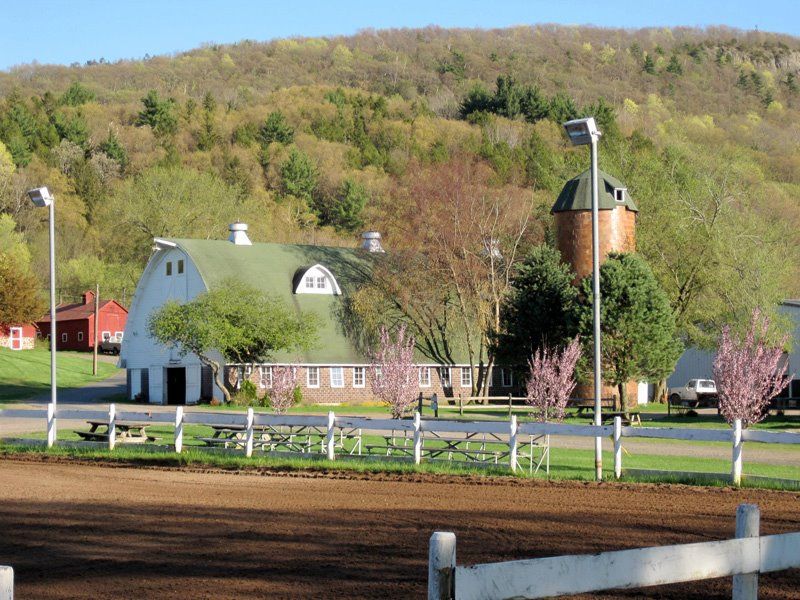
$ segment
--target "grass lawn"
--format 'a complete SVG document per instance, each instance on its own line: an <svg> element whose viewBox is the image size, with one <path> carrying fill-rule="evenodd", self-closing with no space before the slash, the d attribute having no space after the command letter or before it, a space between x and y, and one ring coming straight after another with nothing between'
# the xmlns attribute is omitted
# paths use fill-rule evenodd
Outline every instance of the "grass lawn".
<svg viewBox="0 0 800 600"><path fill-rule="evenodd" d="M0 348L0 402L21 401L46 393L50 388L50 351L45 348L21 351L13 351L6 348ZM108 378L119 370L114 365L102 361L98 361L98 377L92 377L92 356L88 353L61 351L57 355L57 378L59 390L79 387Z"/></svg>

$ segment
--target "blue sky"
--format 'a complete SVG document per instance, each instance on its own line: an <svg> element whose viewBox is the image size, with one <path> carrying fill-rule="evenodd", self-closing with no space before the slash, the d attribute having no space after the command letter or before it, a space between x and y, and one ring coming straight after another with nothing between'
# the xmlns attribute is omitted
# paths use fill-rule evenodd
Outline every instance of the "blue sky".
<svg viewBox="0 0 800 600"><path fill-rule="evenodd" d="M797 0L659 0L593 0L481 0L373 1L349 0L284 0L279 2L265 0L0 0L0 12L3 16L3 32L0 36L0 69L31 62L66 64L101 58L111 60L177 52L194 48L205 42L228 43L246 39L262 41L280 37L349 34L365 28L418 27L434 24L444 27L482 27L487 28L539 23L588 24L619 27L727 25L744 29L757 29L800 35L800 9Z"/></svg>

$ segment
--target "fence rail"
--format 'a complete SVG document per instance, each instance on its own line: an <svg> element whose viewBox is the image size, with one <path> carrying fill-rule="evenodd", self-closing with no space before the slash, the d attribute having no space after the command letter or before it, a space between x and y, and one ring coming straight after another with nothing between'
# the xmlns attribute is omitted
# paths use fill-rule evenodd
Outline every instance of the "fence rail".
<svg viewBox="0 0 800 600"><path fill-rule="evenodd" d="M430 540L428 595L429 600L499 600L523 598L528 599L578 594L618 588L637 588L722 577L733 576L733 600L755 600L757 596L757 576L762 573L800 567L800 532L759 537L759 511L756 505L741 504L736 512L736 538L727 540L607 552L591 555L573 555L456 567L456 537L451 532L435 532Z"/></svg>
<svg viewBox="0 0 800 600"><path fill-rule="evenodd" d="M173 425L175 429L174 447L177 452L183 451L184 424L224 427L231 426L244 429L245 443L240 445L247 456L252 455L254 428L282 426L316 428L327 433L319 451L334 460L336 456L334 438L337 430L360 430L413 436L411 451L401 453L418 464L422 461L422 443L445 434L493 436L491 444L507 444L507 450L499 454L513 471L519 466L520 447L531 451L523 457L532 459L533 438L544 439L549 450L549 436L573 436L594 438L612 435L614 443L614 473L618 479L622 474L623 438L673 439L691 441L729 442L732 446L730 479L736 486L741 482L744 441L778 444L800 444L800 433L743 430L738 420L730 430L622 426L620 417L616 415L613 425L579 425L534 422L518 423L514 414L507 420L451 420L423 419L416 412L413 420L379 419L335 415L332 411L325 415L277 415L254 412L252 408L242 413L206 412L186 412L178 406L174 413L142 410L117 410L113 403L107 410L58 408L51 404L44 409L0 409L0 419L15 418L41 419L47 426L47 446L56 444L56 424L58 419L71 420L100 421L109 424L108 447L114 449L117 422L159 423ZM530 436L528 443L523 441L520 436ZM430 433L432 437L423 438L425 433Z"/></svg>

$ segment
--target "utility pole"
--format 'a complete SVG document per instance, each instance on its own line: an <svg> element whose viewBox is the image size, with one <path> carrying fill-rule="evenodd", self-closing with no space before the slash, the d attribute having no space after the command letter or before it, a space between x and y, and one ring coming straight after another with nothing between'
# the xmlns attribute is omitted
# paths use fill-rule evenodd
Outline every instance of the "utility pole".
<svg viewBox="0 0 800 600"><path fill-rule="evenodd" d="M94 332L93 355L92 372L93 376L97 376L98 366L98 339L99 317L99 297L100 293L99 288L99 284L97 282L94 301Z"/></svg>

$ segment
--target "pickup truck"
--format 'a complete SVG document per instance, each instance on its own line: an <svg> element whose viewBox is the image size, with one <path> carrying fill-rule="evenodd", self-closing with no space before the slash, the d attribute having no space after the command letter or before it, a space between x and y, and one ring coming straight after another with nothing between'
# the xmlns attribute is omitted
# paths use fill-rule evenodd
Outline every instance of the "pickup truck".
<svg viewBox="0 0 800 600"><path fill-rule="evenodd" d="M100 354L120 355L121 342L116 340L112 338L113 339L107 339L98 344L98 350Z"/></svg>
<svg viewBox="0 0 800 600"><path fill-rule="evenodd" d="M705 408L716 408L718 405L718 395L716 385L713 380L705 379L691 379L684 387L669 388L668 401L668 406L673 407L686 409Z"/></svg>

